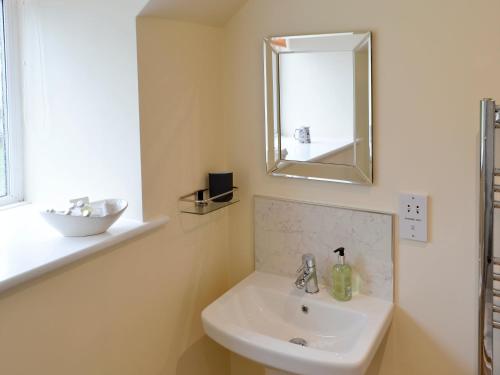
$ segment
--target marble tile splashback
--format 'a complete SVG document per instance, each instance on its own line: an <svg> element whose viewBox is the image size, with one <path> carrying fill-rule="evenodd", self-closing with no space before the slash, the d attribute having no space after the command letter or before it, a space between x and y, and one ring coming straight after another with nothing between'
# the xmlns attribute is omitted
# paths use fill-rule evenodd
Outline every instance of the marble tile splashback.
<svg viewBox="0 0 500 375"><path fill-rule="evenodd" d="M341 246L346 248L346 260L354 270L353 283L353 292L358 292L391 301L393 300L393 218L391 214L378 213L264 197L256 196L254 201L255 253L256 270L295 277L297 268L300 266L302 253L311 253L315 255L318 265L318 278L321 283L331 287L331 268L337 261L337 255L332 251Z"/></svg>

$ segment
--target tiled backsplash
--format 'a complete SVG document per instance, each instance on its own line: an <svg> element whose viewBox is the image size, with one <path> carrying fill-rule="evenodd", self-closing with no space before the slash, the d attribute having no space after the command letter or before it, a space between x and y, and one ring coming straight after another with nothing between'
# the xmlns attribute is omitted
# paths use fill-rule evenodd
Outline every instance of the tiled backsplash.
<svg viewBox="0 0 500 375"><path fill-rule="evenodd" d="M320 283L331 286L331 268L337 261L337 255L332 251L341 246L346 248L346 260L356 273L353 282L353 290L369 295L391 301L393 300L393 217L389 214L364 211L257 196L254 202L255 248L256 270L295 277L297 268L300 266L302 253L311 253L315 255L318 265L318 275Z"/></svg>

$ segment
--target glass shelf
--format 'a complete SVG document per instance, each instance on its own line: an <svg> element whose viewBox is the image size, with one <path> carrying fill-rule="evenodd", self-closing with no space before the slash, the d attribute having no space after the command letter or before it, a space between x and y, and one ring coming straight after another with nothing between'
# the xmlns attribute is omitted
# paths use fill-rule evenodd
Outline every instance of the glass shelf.
<svg viewBox="0 0 500 375"><path fill-rule="evenodd" d="M237 187L233 187L231 191L212 197L209 197L209 189L200 190L189 194L179 198L179 206L180 212L185 213L199 215L205 215L209 213L234 204L239 202L239 192ZM221 202L216 201L225 198L231 198L230 200Z"/></svg>

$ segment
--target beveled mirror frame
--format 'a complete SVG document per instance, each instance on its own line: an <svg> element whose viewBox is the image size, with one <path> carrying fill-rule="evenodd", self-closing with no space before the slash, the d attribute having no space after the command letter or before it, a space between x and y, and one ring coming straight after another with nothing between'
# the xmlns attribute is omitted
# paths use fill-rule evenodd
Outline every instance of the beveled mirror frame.
<svg viewBox="0 0 500 375"><path fill-rule="evenodd" d="M288 36L272 36L264 39L264 67L265 101L266 145L266 155L267 173L275 176L336 182L354 184L373 184L373 156L372 95L372 75L371 32L356 33L355 32L344 33ZM320 50L312 48L303 47L299 50L284 51L276 47L276 43L272 44L272 40L288 38L323 38L328 37L339 40L339 46L332 47L331 51L344 51L341 40L347 37L356 37L360 39L360 43L352 50L355 57L356 50L367 46L368 52L368 115L366 124L358 124L355 119L353 127L363 126L366 137L365 151L363 166L357 159L356 148L359 141L355 136L353 165L347 164L330 164L314 162L285 160L281 158L281 147L280 100L279 63L280 55L288 53L330 51L327 47ZM356 92L353 99L356 106Z"/></svg>

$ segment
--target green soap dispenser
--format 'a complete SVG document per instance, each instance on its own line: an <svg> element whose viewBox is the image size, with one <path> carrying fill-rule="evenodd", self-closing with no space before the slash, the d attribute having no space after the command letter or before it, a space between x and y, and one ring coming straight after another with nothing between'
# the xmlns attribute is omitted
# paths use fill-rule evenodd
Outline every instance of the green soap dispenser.
<svg viewBox="0 0 500 375"><path fill-rule="evenodd" d="M344 255L345 249L341 247L334 251L334 253L338 253L338 263L334 266L332 271L333 279L333 288L332 293L335 299L342 301L347 301L351 300L352 296L352 271L351 267L347 264L345 264L345 253Z"/></svg>

